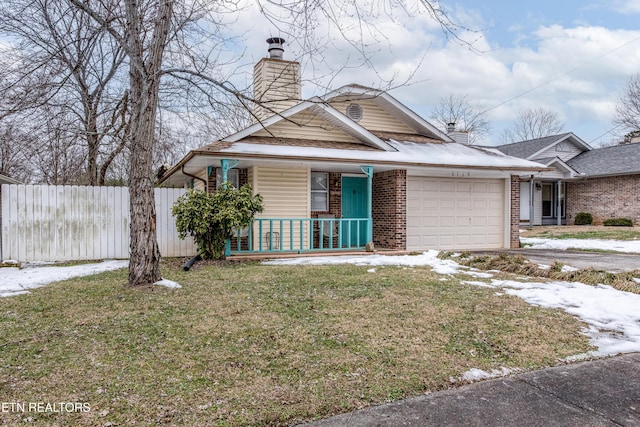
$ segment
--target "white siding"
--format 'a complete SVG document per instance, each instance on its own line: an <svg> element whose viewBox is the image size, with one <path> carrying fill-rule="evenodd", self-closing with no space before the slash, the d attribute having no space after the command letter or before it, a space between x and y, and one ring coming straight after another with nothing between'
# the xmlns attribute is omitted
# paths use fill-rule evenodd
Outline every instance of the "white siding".
<svg viewBox="0 0 640 427"><path fill-rule="evenodd" d="M543 159L548 158L557 157L566 162L570 159L582 153L583 150L569 141L562 141L562 142L551 147L536 156L536 159Z"/></svg>
<svg viewBox="0 0 640 427"><path fill-rule="evenodd" d="M254 66L254 96L262 105L256 105L254 112L258 118L263 119L273 115L276 112L281 112L288 108L297 104L301 98L301 85L300 78L299 63L295 62L266 58L264 58Z"/></svg>
<svg viewBox="0 0 640 427"><path fill-rule="evenodd" d="M252 185L255 193L259 193L263 198L264 211L255 218L310 218L310 172L309 168L299 169L290 169L254 167L248 170L249 181ZM274 223L273 231L278 232L282 239L282 248L289 248L291 241L290 225L287 221L283 226L283 232L279 231L279 223ZM267 225L263 225L262 236L259 236L259 229L257 224L254 228L254 249L258 249L259 241L257 237L262 238L264 250L266 234L269 230ZM300 249L300 234L297 224L294 228L293 241L293 249ZM304 247L309 247L309 230L305 230Z"/></svg>
<svg viewBox="0 0 640 427"><path fill-rule="evenodd" d="M414 130L381 108L373 100L358 100L353 102L338 102L330 104L335 108L342 113L346 115L346 110L349 105L353 103L357 103L362 107L363 113L362 119L357 123L370 131L382 131L398 133L404 133L415 134Z"/></svg>
<svg viewBox="0 0 640 427"><path fill-rule="evenodd" d="M129 190L125 187L52 186L42 185L2 185L2 254L4 259L15 259L19 261L41 261L90 260L129 257ZM195 247L191 239L179 240L171 209L178 197L184 193L185 189L155 189L157 236L162 257L195 255Z"/></svg>
<svg viewBox="0 0 640 427"><path fill-rule="evenodd" d="M256 136L272 136L286 138L319 140L324 141L349 142L354 143L358 142L357 139L338 129L330 123L321 117L307 110L292 116L273 125L269 126L268 131L263 129L255 133Z"/></svg>
<svg viewBox="0 0 640 427"><path fill-rule="evenodd" d="M542 191L537 189L534 185L534 199L533 203L534 211L534 216L532 225L542 225ZM538 181L537 184L541 184Z"/></svg>

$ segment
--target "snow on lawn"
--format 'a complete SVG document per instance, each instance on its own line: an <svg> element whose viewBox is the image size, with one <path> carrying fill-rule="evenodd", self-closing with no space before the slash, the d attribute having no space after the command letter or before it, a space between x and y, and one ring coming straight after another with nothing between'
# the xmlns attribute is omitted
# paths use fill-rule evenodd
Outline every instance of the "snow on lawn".
<svg viewBox="0 0 640 427"><path fill-rule="evenodd" d="M566 250L571 248L582 249L606 250L619 252L632 253L640 253L640 240L628 241L589 239L556 239L534 238L529 238L521 237L520 240L522 244L535 249L549 249Z"/></svg>
<svg viewBox="0 0 640 427"><path fill-rule="evenodd" d="M592 286L574 282L553 282L541 283L494 280L490 282L470 281L462 282L471 285L496 288L508 294L516 296L533 305L551 308L558 308L576 316L590 327L585 332L590 338L591 343L599 349L592 354L597 356L640 351L640 295L616 290L608 285ZM450 275L458 273L471 274L478 277L492 277L487 273L475 273L451 260L442 260L437 258L438 252L432 250L419 255L392 256L376 255L365 256L315 257L272 260L264 262L270 265L310 265L333 264L351 264L373 266L395 265L404 266L430 266L435 273Z"/></svg>
<svg viewBox="0 0 640 427"><path fill-rule="evenodd" d="M52 283L72 278L96 274L111 270L115 270L128 267L128 261L124 260L110 260L98 263L84 264L70 266L57 266L38 264L27 264L21 269L16 267L0 268L0 297L5 297L28 293L28 290L46 285ZM164 279L156 284L175 288L181 285Z"/></svg>

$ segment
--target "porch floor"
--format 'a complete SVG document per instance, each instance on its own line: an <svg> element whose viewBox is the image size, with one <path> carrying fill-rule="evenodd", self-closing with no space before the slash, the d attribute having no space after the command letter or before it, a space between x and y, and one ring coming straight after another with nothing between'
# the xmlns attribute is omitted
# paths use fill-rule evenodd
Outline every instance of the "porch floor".
<svg viewBox="0 0 640 427"><path fill-rule="evenodd" d="M325 250L321 251L297 253L298 252L279 252L261 253L239 254L232 254L226 257L227 259L236 261L249 260L279 259L282 258L316 257L325 256L355 256L378 255L406 255L414 252L413 251L382 249L378 249L372 252L368 252L363 250Z"/></svg>

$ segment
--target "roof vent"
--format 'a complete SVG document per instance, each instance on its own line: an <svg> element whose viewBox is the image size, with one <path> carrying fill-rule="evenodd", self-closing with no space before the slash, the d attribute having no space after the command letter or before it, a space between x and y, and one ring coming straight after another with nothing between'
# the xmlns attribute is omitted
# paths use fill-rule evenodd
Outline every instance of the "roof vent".
<svg viewBox="0 0 640 427"><path fill-rule="evenodd" d="M359 122L362 119L363 115L363 110L362 108L359 104L353 103L346 108L346 114L349 118L355 122Z"/></svg>
<svg viewBox="0 0 640 427"><path fill-rule="evenodd" d="M266 40L269 45L268 51L269 53L269 57L275 59L283 59L283 54L284 50L283 46L285 42L285 39L278 37L274 37Z"/></svg>

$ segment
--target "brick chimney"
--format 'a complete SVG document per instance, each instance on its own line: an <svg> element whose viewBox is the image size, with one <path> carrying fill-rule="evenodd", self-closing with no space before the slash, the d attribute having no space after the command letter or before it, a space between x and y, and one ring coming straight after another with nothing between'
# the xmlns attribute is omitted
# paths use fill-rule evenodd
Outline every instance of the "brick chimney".
<svg viewBox="0 0 640 427"><path fill-rule="evenodd" d="M285 42L284 38L275 37L267 39L269 56L260 60L254 67L254 98L257 102L254 107L254 113L258 120L262 120L281 112L299 103L301 99L301 89L300 66L298 62L283 60L284 50L283 46Z"/></svg>

